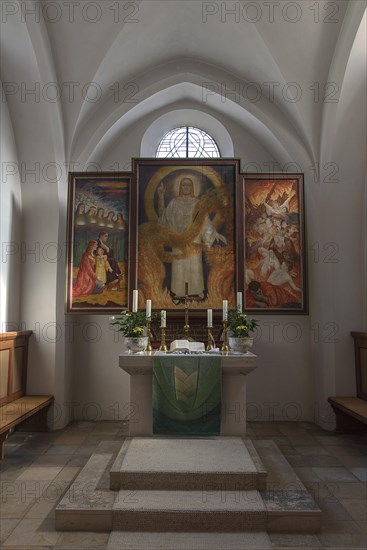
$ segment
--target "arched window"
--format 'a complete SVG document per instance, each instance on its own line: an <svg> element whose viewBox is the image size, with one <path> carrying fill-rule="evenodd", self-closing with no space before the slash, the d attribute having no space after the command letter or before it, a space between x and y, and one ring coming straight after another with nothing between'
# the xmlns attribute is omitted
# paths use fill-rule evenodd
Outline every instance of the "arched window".
<svg viewBox="0 0 367 550"><path fill-rule="evenodd" d="M176 128L165 134L158 147L156 154L156 158L217 158L221 156L218 146L214 140L209 134L198 128L186 126Z"/></svg>

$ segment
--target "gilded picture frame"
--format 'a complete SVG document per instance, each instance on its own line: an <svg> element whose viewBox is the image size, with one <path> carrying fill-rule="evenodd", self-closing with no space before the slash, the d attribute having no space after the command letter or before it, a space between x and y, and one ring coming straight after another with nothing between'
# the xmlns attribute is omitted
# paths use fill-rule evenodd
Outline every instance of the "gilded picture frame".
<svg viewBox="0 0 367 550"><path fill-rule="evenodd" d="M246 311L275 314L307 314L308 306L305 237L304 202L304 186L303 174L248 174L242 176L240 224L242 228L239 238L240 286L244 293L244 304Z"/></svg>
<svg viewBox="0 0 367 550"><path fill-rule="evenodd" d="M68 210L66 311L70 313L109 313L120 312L128 307L130 250L129 225L131 213L131 203L130 199L132 178L130 173L102 173L74 172L69 174L69 187Z"/></svg>
<svg viewBox="0 0 367 550"><path fill-rule="evenodd" d="M234 307L237 283L235 198L239 171L239 159L198 160L134 159L133 169L137 185L137 219L136 230L137 252L131 275L139 292L139 308L144 307L145 299L151 299L153 309L163 309L173 312L183 309L186 283L190 302L190 312L195 313L209 308L220 310L224 299L228 299L229 307Z"/></svg>

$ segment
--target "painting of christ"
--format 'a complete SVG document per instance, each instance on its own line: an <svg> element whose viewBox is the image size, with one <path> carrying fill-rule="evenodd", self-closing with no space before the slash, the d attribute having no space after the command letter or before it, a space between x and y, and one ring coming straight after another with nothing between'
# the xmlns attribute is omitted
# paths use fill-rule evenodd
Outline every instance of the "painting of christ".
<svg viewBox="0 0 367 550"><path fill-rule="evenodd" d="M71 173L69 183L68 259L67 304L67 312L99 312L104 313L118 311L128 306L128 234L130 210L130 176L103 174Z"/></svg>
<svg viewBox="0 0 367 550"><path fill-rule="evenodd" d="M244 187L243 200L244 222L244 272L245 304L246 309L268 312L275 312L305 313L307 308L306 295L304 249L303 194L303 175L293 175L271 176L245 175L243 182Z"/></svg>
<svg viewBox="0 0 367 550"><path fill-rule="evenodd" d="M136 160L138 188L138 251L136 276L141 308L147 298L152 299L153 307L171 310L182 309L187 285L191 309L221 308L223 299L227 299L232 306L235 302L236 271L235 250L235 227L234 200L237 170L237 161L158 161Z"/></svg>

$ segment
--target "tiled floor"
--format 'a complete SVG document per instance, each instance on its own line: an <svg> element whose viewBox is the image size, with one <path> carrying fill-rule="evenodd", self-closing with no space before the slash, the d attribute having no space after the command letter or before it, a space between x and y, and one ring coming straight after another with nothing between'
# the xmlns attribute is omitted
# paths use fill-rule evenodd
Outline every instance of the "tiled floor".
<svg viewBox="0 0 367 550"><path fill-rule="evenodd" d="M1 464L1 493L0 546L6 550L60 550L105 549L109 537L107 533L86 533L56 532L54 526L55 507L101 440L122 440L129 430L127 424L122 422L75 422L63 430L47 434L38 433L30 434L18 432L12 435L6 443L5 458ZM367 436L336 435L324 431L310 423L275 422L265 423L249 423L248 435L254 439L273 439L323 511L323 522L322 533L315 535L270 535L274 549L362 549L367 549Z"/></svg>

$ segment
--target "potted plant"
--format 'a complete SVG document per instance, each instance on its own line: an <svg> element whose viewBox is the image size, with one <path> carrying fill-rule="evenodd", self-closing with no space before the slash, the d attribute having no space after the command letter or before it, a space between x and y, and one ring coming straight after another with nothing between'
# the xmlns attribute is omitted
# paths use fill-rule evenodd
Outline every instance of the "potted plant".
<svg viewBox="0 0 367 550"><path fill-rule="evenodd" d="M230 350L245 353L253 346L253 338L251 335L255 330L258 325L258 320L251 318L245 313L240 310L240 307L235 309L229 309L228 314L229 342Z"/></svg>
<svg viewBox="0 0 367 550"><path fill-rule="evenodd" d="M124 342L129 351L134 352L143 351L147 345L148 339L144 334L148 320L152 320L146 317L146 313L143 311L134 312L124 311L119 315L111 318L111 325L116 325L121 333L122 332L125 338Z"/></svg>

